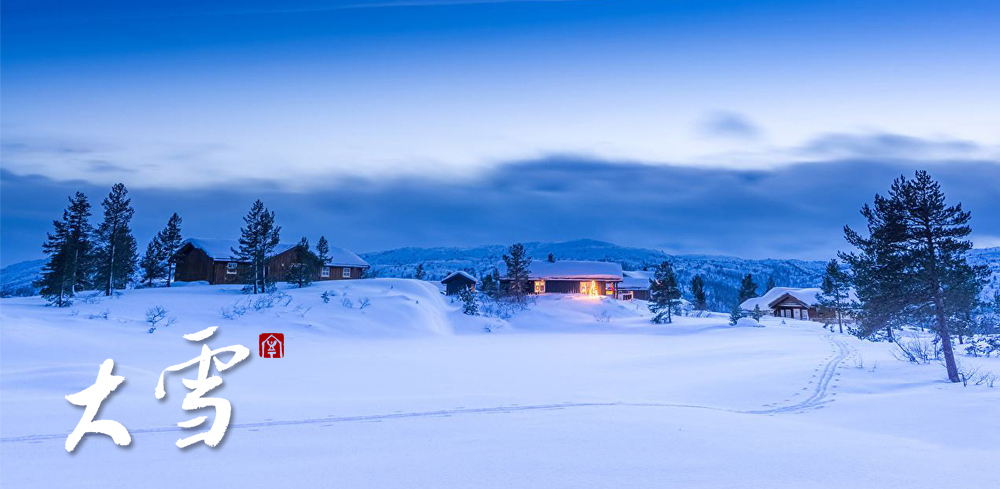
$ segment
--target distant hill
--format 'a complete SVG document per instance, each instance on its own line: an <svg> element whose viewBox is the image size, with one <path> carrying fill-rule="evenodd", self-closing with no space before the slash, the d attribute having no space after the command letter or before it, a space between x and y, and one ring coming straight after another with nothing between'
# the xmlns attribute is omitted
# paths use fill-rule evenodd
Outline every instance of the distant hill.
<svg viewBox="0 0 1000 489"><path fill-rule="evenodd" d="M993 248L973 249L969 254L969 261L975 265L984 265L990 268L992 273L984 290L983 294L985 299L991 299L996 293L1000 293L1000 247L991 247Z"/></svg>
<svg viewBox="0 0 1000 489"><path fill-rule="evenodd" d="M32 284L39 276L46 261L45 259L34 260L21 262L0 269L0 297L25 296L37 295L37 290Z"/></svg>
<svg viewBox="0 0 1000 489"><path fill-rule="evenodd" d="M724 256L698 255L671 255L659 250L619 246L612 243L586 239L554 243L538 242L524 243L528 255L537 260L545 260L550 252L556 259L618 262L627 270L641 270L650 268L665 260L672 261L684 287L685 295L690 294L687 285L695 274L701 274L705 280L710 309L725 311L737 302L737 288L743 276L750 272L758 284L760 294L769 277L773 276L777 285L801 287L818 286L822 279L824 262L814 261L766 259L753 260ZM465 248L403 248L364 254L363 258L370 263L378 276L401 277L413 277L417 264L423 264L428 279L439 279L456 270L464 270L479 276L489 272L500 261L508 248L500 244Z"/></svg>

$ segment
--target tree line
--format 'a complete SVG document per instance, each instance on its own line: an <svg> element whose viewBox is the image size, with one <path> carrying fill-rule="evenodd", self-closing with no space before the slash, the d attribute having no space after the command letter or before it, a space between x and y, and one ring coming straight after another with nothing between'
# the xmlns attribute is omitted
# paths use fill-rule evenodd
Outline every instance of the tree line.
<svg viewBox="0 0 1000 489"><path fill-rule="evenodd" d="M117 290L136 285L151 287L162 280L168 288L174 280L179 258L177 254L183 243L181 227L182 219L176 212L171 215L164 228L152 237L140 259L131 226L135 212L125 184L116 183L102 203L102 219L96 227L91 223L92 207L86 195L80 191L70 197L61 219L55 220L42 248L48 258L39 278L34 284L51 305L63 308L72 304L73 297L82 291L98 291L109 297ZM281 227L276 224L274 212L267 209L261 201L257 199L244 217L238 247L231 249L234 259L249 266L244 274L245 292L258 293L273 290L276 278L268 275L267 263L279 242ZM309 284L329 258L329 245L325 237L321 236L314 252L305 237L296 245L299 249L286 279L301 287Z"/></svg>

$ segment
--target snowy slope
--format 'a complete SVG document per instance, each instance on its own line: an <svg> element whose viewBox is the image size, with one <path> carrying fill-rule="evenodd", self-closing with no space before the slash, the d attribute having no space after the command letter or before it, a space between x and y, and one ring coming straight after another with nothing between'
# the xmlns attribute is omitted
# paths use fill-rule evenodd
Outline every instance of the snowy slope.
<svg viewBox="0 0 1000 489"><path fill-rule="evenodd" d="M507 322L465 316L430 283L395 278L318 284L299 290L287 290L272 306L233 315L247 299L234 287L197 286L131 291L61 309L45 307L38 298L2 299L0 312L0 483L4 487L143 487L563 487L951 487L956 480L995 481L995 460L1000 460L1000 388L947 384L940 365L913 365L894 360L888 346L827 333L816 323L765 318L763 327L729 327L725 315L679 318L675 324L652 325L643 303L548 294ZM221 447L177 449L173 442L184 435L174 424L194 416L179 407L186 390L178 380L194 374L168 376L167 399L158 402L152 392L161 369L194 357L200 349L180 337L212 325L221 327L207 343L214 348L240 343L254 350L249 360L225 373L218 395L233 402L234 418ZM128 379L101 409L100 418L121 421L132 433L133 446L123 450L100 435L88 435L71 457L62 444L82 413L63 398L93 383L99 363L113 357L116 373ZM287 357L275 360L257 358L257 335L284 332ZM169 310L177 322L148 335L143 311L157 304ZM963 364L1000 372L1000 359L962 358ZM488 323L499 333L481 333Z"/></svg>

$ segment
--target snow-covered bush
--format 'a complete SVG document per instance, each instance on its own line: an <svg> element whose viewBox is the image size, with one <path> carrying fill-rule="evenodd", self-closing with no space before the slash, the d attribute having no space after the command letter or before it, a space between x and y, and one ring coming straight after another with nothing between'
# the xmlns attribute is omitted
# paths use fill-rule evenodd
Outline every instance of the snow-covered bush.
<svg viewBox="0 0 1000 489"><path fill-rule="evenodd" d="M324 303L329 303L331 298L337 296L337 292L334 290L326 290L328 291L324 291L321 295L321 299L322 299Z"/></svg>
<svg viewBox="0 0 1000 489"><path fill-rule="evenodd" d="M491 317L502 319L509 319L521 307L517 304L506 300L502 297L493 297L482 294L479 306L481 315Z"/></svg>
<svg viewBox="0 0 1000 489"><path fill-rule="evenodd" d="M744 317L737 320L735 326L746 327L763 327L763 325L757 321L752 318Z"/></svg>
<svg viewBox="0 0 1000 489"><path fill-rule="evenodd" d="M342 306L348 308L353 308L353 302L350 298L346 297L344 297L341 302Z"/></svg>
<svg viewBox="0 0 1000 489"><path fill-rule="evenodd" d="M975 357L989 357L993 354L1000 358L1000 336L990 335L978 335L969 339L969 344L965 350L968 355Z"/></svg>
<svg viewBox="0 0 1000 489"><path fill-rule="evenodd" d="M599 323L611 323L611 318L610 314L606 311L602 311L601 313L594 315L595 321Z"/></svg>

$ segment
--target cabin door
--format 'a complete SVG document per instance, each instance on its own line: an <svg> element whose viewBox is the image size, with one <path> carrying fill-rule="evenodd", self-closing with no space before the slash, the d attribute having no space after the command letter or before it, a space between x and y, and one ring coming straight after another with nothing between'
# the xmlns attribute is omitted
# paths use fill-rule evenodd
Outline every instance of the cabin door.
<svg viewBox="0 0 1000 489"><path fill-rule="evenodd" d="M585 281L580 283L580 293L586 295L594 296L598 295L598 289L597 285L595 281Z"/></svg>

